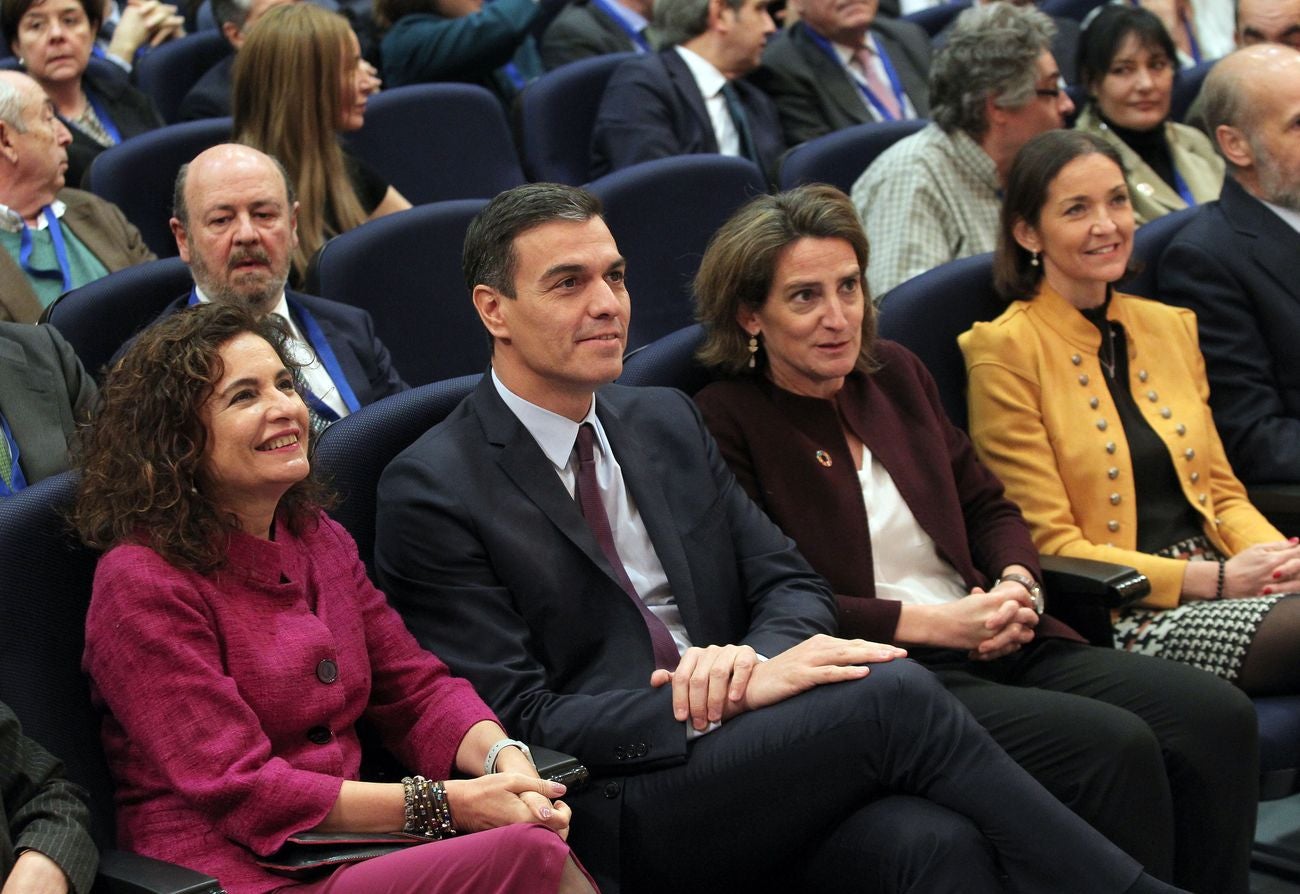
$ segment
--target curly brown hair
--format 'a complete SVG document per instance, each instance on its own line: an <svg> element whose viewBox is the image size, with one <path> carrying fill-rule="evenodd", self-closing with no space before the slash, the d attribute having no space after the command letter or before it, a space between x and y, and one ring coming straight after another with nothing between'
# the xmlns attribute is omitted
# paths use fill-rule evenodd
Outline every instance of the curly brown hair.
<svg viewBox="0 0 1300 894"><path fill-rule="evenodd" d="M84 543L102 550L125 542L146 544L175 566L208 574L224 565L228 536L239 527L235 515L223 510L205 494L203 468L208 433L199 411L224 373L220 349L243 332L264 338L296 378L299 368L288 347L291 336L285 323L274 317L257 318L242 307L204 303L181 311L142 331L107 376L91 425L80 433L76 453L82 477L71 519ZM279 503L277 517L298 534L329 501L321 487L310 474L287 491Z"/></svg>

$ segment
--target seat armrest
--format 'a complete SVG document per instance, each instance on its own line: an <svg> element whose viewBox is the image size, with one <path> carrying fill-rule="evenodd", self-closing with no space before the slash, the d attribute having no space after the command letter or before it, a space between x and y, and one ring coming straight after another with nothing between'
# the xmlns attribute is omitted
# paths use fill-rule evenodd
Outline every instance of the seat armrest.
<svg viewBox="0 0 1300 894"><path fill-rule="evenodd" d="M1068 594L1073 597L1086 597L1100 600L1108 609L1121 608L1147 595L1150 591L1150 583L1146 576L1129 566L1081 558L1057 556L1040 556L1040 564L1044 574L1044 584L1049 593Z"/></svg>
<svg viewBox="0 0 1300 894"><path fill-rule="evenodd" d="M568 788L570 793L580 790L589 780L589 770L573 756L539 746L530 746L531 755L539 775L543 778L562 783Z"/></svg>
<svg viewBox="0 0 1300 894"><path fill-rule="evenodd" d="M94 888L94 894L226 894L217 879L199 872L174 864L126 851L108 850L101 854L97 879Z"/></svg>

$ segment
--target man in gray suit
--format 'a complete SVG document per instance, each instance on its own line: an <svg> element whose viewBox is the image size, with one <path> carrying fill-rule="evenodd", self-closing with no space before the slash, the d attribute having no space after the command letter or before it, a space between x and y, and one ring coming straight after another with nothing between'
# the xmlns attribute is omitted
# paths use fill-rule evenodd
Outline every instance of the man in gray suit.
<svg viewBox="0 0 1300 894"><path fill-rule="evenodd" d="M925 117L929 114L928 83L931 50L928 37L920 27L905 21L877 18L877 0L792 0L791 7L800 14L800 20L770 43L763 56L763 65L749 77L776 101L787 143L791 146L836 130L869 121L894 120Z"/></svg>
<svg viewBox="0 0 1300 894"><path fill-rule="evenodd" d="M0 319L33 323L58 295L112 272L154 258L139 233L115 206L87 192L64 188L70 132L55 116L52 104L38 84L24 73L0 71L0 206L0 305Z"/></svg>
<svg viewBox="0 0 1300 894"><path fill-rule="evenodd" d="M78 423L87 419L97 393L95 381L85 371L72 349L53 327L0 322L0 493L0 499L68 468L68 440Z"/></svg>
<svg viewBox="0 0 1300 894"><path fill-rule="evenodd" d="M603 55L628 52L645 53L652 51L652 44L648 31L654 0L578 0L565 8L547 28L538 45L543 64L548 71L573 61Z"/></svg>

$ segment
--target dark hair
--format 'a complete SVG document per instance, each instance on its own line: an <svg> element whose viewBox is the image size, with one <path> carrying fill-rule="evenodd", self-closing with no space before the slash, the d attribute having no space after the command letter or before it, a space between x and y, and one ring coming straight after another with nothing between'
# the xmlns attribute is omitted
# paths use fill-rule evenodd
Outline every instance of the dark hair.
<svg viewBox="0 0 1300 894"><path fill-rule="evenodd" d="M418 13L431 13L440 14L438 0L374 0L372 8L372 17L379 28L386 30L406 15Z"/></svg>
<svg viewBox="0 0 1300 894"><path fill-rule="evenodd" d="M1035 293L1043 275L1042 267L1031 263L1031 254L1020 246L1014 236L1015 226L1021 221L1037 229L1052 184L1063 168L1075 159L1093 154L1100 154L1114 162L1123 174L1123 164L1116 150L1100 137L1091 133L1072 130L1052 130L1036 136L1026 143L1016 155L1008 175L1000 217L999 238L993 265L994 285L999 294L1008 301L1029 298ZM1131 261L1128 273L1136 272Z"/></svg>
<svg viewBox="0 0 1300 894"><path fill-rule="evenodd" d="M231 22L238 28L242 29L251 11L252 0L211 0L211 10L219 27Z"/></svg>
<svg viewBox="0 0 1300 894"><path fill-rule="evenodd" d="M1081 81L1090 94L1094 93L1099 83L1106 76L1115 57L1128 37L1134 35L1140 46L1151 52L1163 52L1173 66L1177 67L1177 52L1173 41L1160 19L1146 8L1124 5L1104 5L1081 34L1078 55Z"/></svg>
<svg viewBox="0 0 1300 894"><path fill-rule="evenodd" d="M801 238L842 239L851 245L861 270L864 311L860 354L856 368L867 373L877 368L873 355L876 323L875 310L864 281L869 252L867 239L851 201L839 189L823 184L812 184L774 195L759 195L741 208L712 236L694 281L697 318L705 325L706 339L696 355L703 364L733 373L744 373L749 366L748 335L740 326L736 316L742 307L757 311L767 301L782 249ZM756 358L766 364L766 351Z"/></svg>
<svg viewBox="0 0 1300 894"><path fill-rule="evenodd" d="M6 47L10 47L18 37L18 31L21 20L28 10L35 4L36 0L0 0L0 28L4 35ZM94 0L77 0L88 20L92 34L97 33L102 22L102 5Z"/></svg>
<svg viewBox="0 0 1300 894"><path fill-rule="evenodd" d="M298 368L287 347L291 335L285 324L269 315L260 319L240 307L212 303L183 309L143 331L109 372L89 428L80 433L77 451L82 476L72 519L85 544L102 550L127 542L143 542L175 566L209 574L224 564L228 534L239 528L236 518L220 509L204 492L203 464L208 434L199 410L224 372L219 350L239 334L250 333L267 340L287 368L297 374ZM279 503L279 517L298 533L328 501L311 475L290 487Z"/></svg>
<svg viewBox="0 0 1300 894"><path fill-rule="evenodd" d="M514 278L517 259L514 243L519 235L537 226L554 221L585 222L602 214L602 205L597 197L583 189L554 183L533 183L507 190L497 195L470 223L464 242L462 268L467 288L472 292L477 285L486 285L510 298L515 298Z"/></svg>

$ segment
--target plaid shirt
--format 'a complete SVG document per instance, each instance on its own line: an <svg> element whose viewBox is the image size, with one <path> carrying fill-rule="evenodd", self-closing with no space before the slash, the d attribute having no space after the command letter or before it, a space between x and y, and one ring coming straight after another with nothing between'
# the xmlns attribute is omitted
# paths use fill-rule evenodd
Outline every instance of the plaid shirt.
<svg viewBox="0 0 1300 894"><path fill-rule="evenodd" d="M919 132L898 142L869 166L852 187L852 199L865 228L871 248L867 282L876 301L894 286L951 260L993 250L996 244L1001 203L1000 189L993 161L963 130L948 134L932 123Z"/></svg>

